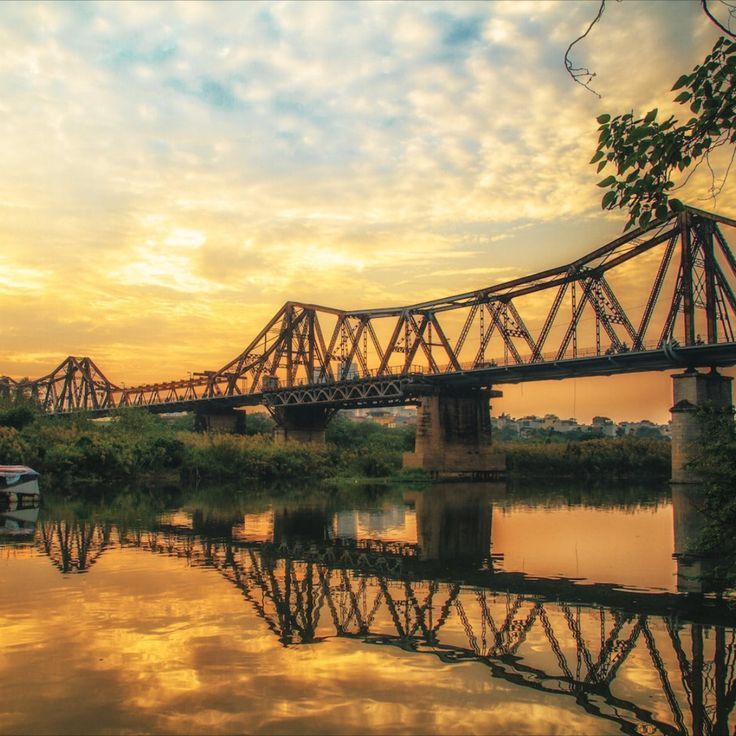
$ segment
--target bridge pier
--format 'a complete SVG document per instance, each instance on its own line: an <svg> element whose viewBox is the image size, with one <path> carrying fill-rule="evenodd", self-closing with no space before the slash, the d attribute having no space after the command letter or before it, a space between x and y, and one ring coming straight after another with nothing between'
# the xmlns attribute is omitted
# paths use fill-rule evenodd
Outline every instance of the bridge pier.
<svg viewBox="0 0 736 736"><path fill-rule="evenodd" d="M336 412L336 409L319 405L300 405L271 408L271 413L278 427L274 430L274 438L277 443L282 443L288 441L294 441L311 444L325 444L325 431L329 422Z"/></svg>
<svg viewBox="0 0 736 736"><path fill-rule="evenodd" d="M246 416L244 411L228 408L216 410L209 407L206 411L200 411L196 412L194 425L195 431L206 432L241 434L245 433L245 428Z"/></svg>
<svg viewBox="0 0 736 736"><path fill-rule="evenodd" d="M502 392L486 389L442 389L432 395L423 397L417 411L417 425L414 453L403 453L403 468L419 468L430 472L433 477L471 476L477 478L493 478L501 476L505 470L505 455L494 451L491 444L490 398L501 396Z"/></svg>
<svg viewBox="0 0 736 736"><path fill-rule="evenodd" d="M671 429L672 439L671 451L672 463L672 483L699 483L698 475L687 466L694 458L695 452L703 441L698 409L707 403L717 409L730 414L732 410L732 378L719 374L714 368L707 374L689 368L685 373L672 375L674 404L671 409L672 421Z"/></svg>

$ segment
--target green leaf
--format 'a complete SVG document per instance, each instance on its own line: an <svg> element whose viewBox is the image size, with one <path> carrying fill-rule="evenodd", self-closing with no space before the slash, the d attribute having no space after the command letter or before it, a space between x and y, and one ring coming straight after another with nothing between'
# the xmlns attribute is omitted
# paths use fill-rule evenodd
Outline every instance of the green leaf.
<svg viewBox="0 0 736 736"><path fill-rule="evenodd" d="M683 103L689 100L692 96L691 92L683 91L676 97L674 101L679 103Z"/></svg>
<svg viewBox="0 0 736 736"><path fill-rule="evenodd" d="M596 185L602 188L609 187L617 182L616 177L612 175L610 175Z"/></svg>
<svg viewBox="0 0 736 736"><path fill-rule="evenodd" d="M657 108L654 109L650 111L649 111L645 117L644 122L645 124L649 124L654 121L656 117L658 112Z"/></svg>
<svg viewBox="0 0 736 736"><path fill-rule="evenodd" d="M671 210L675 212L680 212L684 211L684 206L682 202L678 199L670 199L668 203Z"/></svg>
<svg viewBox="0 0 736 736"><path fill-rule="evenodd" d="M689 75L682 75L676 82L674 86L672 87L672 91L676 90L682 87L689 82Z"/></svg>
<svg viewBox="0 0 736 736"><path fill-rule="evenodd" d="M599 149L595 154L589 163L593 164L600 160L604 155L603 151Z"/></svg>
<svg viewBox="0 0 736 736"><path fill-rule="evenodd" d="M602 114L596 118L597 122L602 125L609 122L611 118L610 114L606 113Z"/></svg>
<svg viewBox="0 0 736 736"><path fill-rule="evenodd" d="M597 169L597 173L600 173L605 167L608 162L607 160L602 160L598 165Z"/></svg>
<svg viewBox="0 0 736 736"><path fill-rule="evenodd" d="M602 204L601 205L602 209L609 209L613 204L616 200L617 194L615 191L608 191L604 196L602 200Z"/></svg>

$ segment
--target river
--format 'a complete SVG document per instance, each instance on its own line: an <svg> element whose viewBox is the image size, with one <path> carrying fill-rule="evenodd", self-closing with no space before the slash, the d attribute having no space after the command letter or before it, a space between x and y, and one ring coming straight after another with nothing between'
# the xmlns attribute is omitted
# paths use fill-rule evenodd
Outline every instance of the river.
<svg viewBox="0 0 736 736"><path fill-rule="evenodd" d="M200 491L164 508L116 496L107 504L45 502L35 525L0 536L0 683L0 731L4 734L246 733L289 734L508 734L731 734L736 696L736 616L732 608L701 592L700 563L685 553L698 523L685 493L677 488L626 489L509 488L501 484L441 484L424 488L380 488L232 494Z"/></svg>

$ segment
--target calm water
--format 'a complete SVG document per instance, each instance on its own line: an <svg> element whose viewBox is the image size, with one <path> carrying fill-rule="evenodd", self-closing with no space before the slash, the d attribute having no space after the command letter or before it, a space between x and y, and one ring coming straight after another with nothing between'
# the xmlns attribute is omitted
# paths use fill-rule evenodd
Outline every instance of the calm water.
<svg viewBox="0 0 736 736"><path fill-rule="evenodd" d="M158 513L124 499L96 508L47 504L29 533L0 536L0 731L5 734L170 733L431 733L732 734L736 725L736 618L728 608L698 594L698 562L681 554L698 523L682 492L508 492L503 485L447 485L421 490L314 493L293 497L200 498Z"/></svg>

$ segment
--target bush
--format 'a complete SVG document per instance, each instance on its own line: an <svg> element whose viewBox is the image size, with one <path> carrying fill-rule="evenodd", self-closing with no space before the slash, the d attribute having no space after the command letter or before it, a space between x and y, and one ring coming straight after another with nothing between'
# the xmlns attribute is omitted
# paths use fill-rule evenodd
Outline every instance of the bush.
<svg viewBox="0 0 736 736"><path fill-rule="evenodd" d="M22 405L0 410L0 427L11 427L19 430L30 424L35 420L37 412L29 406L25 405Z"/></svg>
<svg viewBox="0 0 736 736"><path fill-rule="evenodd" d="M328 455L324 448L293 443L278 444L261 436L241 436L222 434L209 435L197 434L181 434L180 438L184 446L182 466L185 476L191 480L231 480L238 481L249 479L264 481L311 479L325 477L328 473Z"/></svg>
<svg viewBox="0 0 736 736"><path fill-rule="evenodd" d="M28 464L29 460L29 449L16 428L4 426L0 426L0 464Z"/></svg>
<svg viewBox="0 0 736 736"><path fill-rule="evenodd" d="M507 454L507 468L512 474L522 477L553 475L558 477L605 478L669 478L671 462L669 442L662 440L631 438L615 439L597 439L559 444L506 443L498 447Z"/></svg>

